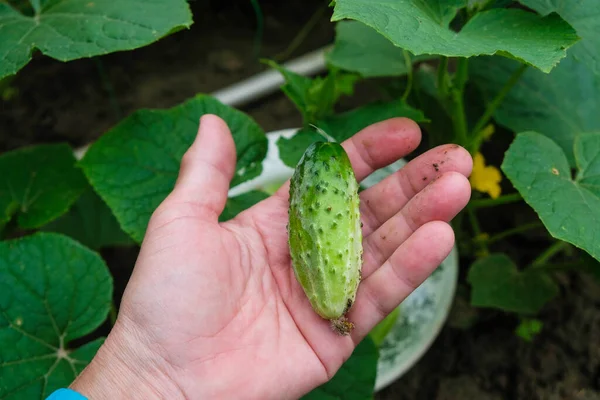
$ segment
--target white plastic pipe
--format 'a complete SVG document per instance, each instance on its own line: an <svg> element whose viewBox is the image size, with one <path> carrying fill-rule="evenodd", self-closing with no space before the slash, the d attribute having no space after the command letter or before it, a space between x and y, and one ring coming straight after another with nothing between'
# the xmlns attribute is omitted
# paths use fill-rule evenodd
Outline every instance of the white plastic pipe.
<svg viewBox="0 0 600 400"><path fill-rule="evenodd" d="M281 85L285 82L281 74L277 71L273 69L269 69L252 77L211 93L211 96L215 97L221 102L232 107L238 107L273 93L277 91ZM318 74L326 70L326 65L325 54L332 46L326 46L283 64L283 67L301 75L309 76ZM74 150L76 159L81 159L91 144L88 144Z"/></svg>
<svg viewBox="0 0 600 400"><path fill-rule="evenodd" d="M238 107L277 91L284 82L282 75L273 68L240 82L212 93L211 95L223 103L233 107ZM326 46L283 64L283 67L301 75L309 76L323 72L326 68L325 54L332 46Z"/></svg>

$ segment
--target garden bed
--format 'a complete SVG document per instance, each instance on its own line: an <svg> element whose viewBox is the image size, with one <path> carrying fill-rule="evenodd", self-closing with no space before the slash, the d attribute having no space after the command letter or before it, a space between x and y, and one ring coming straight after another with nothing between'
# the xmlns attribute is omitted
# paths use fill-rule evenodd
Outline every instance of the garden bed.
<svg viewBox="0 0 600 400"><path fill-rule="evenodd" d="M266 69L253 54L256 26L251 8L224 1L215 9L205 12L207 5L193 4L195 23L189 31L180 32L142 49L103 56L95 60L79 60L64 64L45 57L39 57L25 67L11 84L18 92L12 99L3 103L0 115L0 152L35 143L66 141L76 147L94 140L125 116L140 108L167 108L178 104L198 93L210 93ZM561 294L545 308L540 317L544 324L542 332L529 343L513 334L519 320L505 314L471 309L459 290L451 318L431 349L417 365L402 378L378 394L379 399L600 399L600 284L583 275L566 274L560 278ZM265 20L260 56L270 58L283 51L323 2L316 1L263 1ZM280 93L241 108L268 131L301 126L302 118L290 101ZM115 278L115 299L119 299L135 261L137 249L107 249L102 252ZM291 56L297 56L331 43L334 36L333 27L325 13ZM488 216L481 212L484 228L510 226L507 220L526 217L532 211L524 205L500 207ZM504 250L516 260L529 260L542 248L537 237L531 233L526 236L516 236ZM360 84L361 100L378 98L380 92L369 86ZM498 147L496 155L500 160L505 149ZM342 106L353 106L347 100Z"/></svg>

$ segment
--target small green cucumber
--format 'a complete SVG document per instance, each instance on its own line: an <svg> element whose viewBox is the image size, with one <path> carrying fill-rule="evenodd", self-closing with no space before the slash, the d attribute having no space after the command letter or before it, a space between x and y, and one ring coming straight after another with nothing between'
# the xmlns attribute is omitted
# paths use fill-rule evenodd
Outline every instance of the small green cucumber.
<svg viewBox="0 0 600 400"><path fill-rule="evenodd" d="M340 144L331 142L315 142L309 146L296 167L290 183L288 238L293 270L314 311L323 318L331 321L332 328L341 335L348 335L354 326L345 316L354 302L361 276L362 258L362 236L358 190L359 186L347 154Z"/></svg>

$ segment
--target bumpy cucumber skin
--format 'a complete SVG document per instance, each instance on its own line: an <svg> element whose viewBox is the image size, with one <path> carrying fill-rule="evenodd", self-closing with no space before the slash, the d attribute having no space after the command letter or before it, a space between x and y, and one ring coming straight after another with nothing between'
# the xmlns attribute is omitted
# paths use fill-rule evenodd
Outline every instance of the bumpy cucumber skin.
<svg viewBox="0 0 600 400"><path fill-rule="evenodd" d="M305 152L296 168L290 183L289 232L289 245L293 268L297 279L303 288L313 308L320 316L333 322L338 321L345 315L354 302L360 280L362 263L362 235L359 206L358 184L346 152L340 144L329 142L314 142Z"/></svg>

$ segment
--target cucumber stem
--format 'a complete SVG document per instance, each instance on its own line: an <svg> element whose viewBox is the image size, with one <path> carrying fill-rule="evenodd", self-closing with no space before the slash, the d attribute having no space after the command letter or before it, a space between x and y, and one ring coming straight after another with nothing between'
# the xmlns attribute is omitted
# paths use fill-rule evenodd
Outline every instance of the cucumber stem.
<svg viewBox="0 0 600 400"><path fill-rule="evenodd" d="M355 325L351 322L344 316L336 319L331 319L331 326L332 330L341 336L348 336L353 330Z"/></svg>

